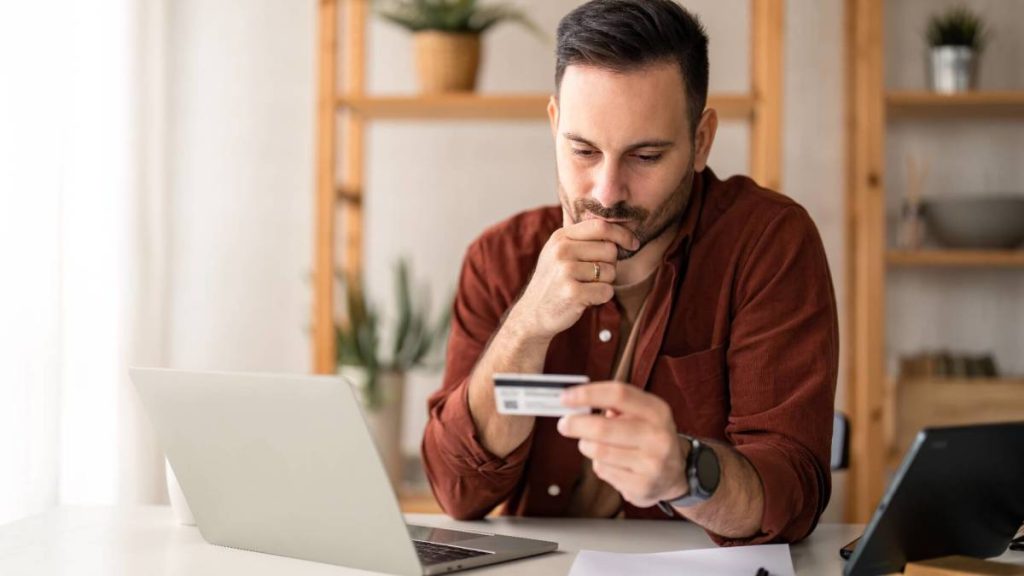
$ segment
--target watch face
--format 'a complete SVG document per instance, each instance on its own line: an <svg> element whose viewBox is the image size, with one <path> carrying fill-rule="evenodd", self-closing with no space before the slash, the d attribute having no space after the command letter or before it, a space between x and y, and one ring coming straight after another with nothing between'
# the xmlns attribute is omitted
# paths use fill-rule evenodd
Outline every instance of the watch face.
<svg viewBox="0 0 1024 576"><path fill-rule="evenodd" d="M720 471L719 462L717 456L710 447L702 446L702 449L698 452L696 464L696 470L697 478L702 489L712 494L717 488L720 478Z"/></svg>

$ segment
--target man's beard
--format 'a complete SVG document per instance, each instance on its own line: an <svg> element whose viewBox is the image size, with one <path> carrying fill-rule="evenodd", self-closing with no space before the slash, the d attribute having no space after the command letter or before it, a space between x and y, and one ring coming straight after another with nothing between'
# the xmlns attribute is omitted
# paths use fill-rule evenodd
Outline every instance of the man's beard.
<svg viewBox="0 0 1024 576"><path fill-rule="evenodd" d="M607 208L591 198L581 198L573 201L571 211L567 207L567 195L559 182L559 194L563 209L568 213L574 224L581 222L584 214L590 213L603 219L616 220L628 220L620 224L632 232L641 241L637 250L628 250L618 245L617 259L621 261L632 257L641 250L651 241L659 237L679 220L688 203L692 190L694 175L694 163L691 155L689 165L675 191L660 205L651 211L621 202Z"/></svg>

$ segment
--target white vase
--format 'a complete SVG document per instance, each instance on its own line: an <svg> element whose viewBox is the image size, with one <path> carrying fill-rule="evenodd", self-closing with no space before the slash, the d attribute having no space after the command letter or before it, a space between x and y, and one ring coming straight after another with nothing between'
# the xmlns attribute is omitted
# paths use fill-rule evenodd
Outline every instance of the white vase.
<svg viewBox="0 0 1024 576"><path fill-rule="evenodd" d="M179 523L183 525L194 526L196 523L186 499L169 462L165 458L165 470L169 500L175 517Z"/></svg>
<svg viewBox="0 0 1024 576"><path fill-rule="evenodd" d="M338 373L349 380L357 390L363 406L363 414L393 488L397 491L401 488L403 476L402 428L405 379L404 373L395 371L382 371L377 374L377 393L375 398L371 398L367 373L361 366L341 366Z"/></svg>
<svg viewBox="0 0 1024 576"><path fill-rule="evenodd" d="M930 51L929 79L932 90L936 92L949 94L966 92L977 88L977 56L975 50L962 46L935 46Z"/></svg>

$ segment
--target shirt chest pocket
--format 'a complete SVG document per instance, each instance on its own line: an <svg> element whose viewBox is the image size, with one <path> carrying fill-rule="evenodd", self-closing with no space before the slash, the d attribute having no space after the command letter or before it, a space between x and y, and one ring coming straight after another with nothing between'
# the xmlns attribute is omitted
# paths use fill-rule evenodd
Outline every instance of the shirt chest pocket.
<svg viewBox="0 0 1024 576"><path fill-rule="evenodd" d="M682 356L659 355L654 362L649 391L663 398L672 408L677 427L680 432L704 438L723 439L729 412L729 398L725 351L725 346L718 346L707 350Z"/></svg>

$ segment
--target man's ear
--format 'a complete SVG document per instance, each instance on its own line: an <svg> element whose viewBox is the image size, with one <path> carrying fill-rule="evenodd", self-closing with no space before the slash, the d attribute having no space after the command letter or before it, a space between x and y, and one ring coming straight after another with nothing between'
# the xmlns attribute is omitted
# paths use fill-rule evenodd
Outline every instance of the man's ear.
<svg viewBox="0 0 1024 576"><path fill-rule="evenodd" d="M702 114L695 134L694 143L695 150L694 157L694 171L701 172L706 168L708 158L710 154L717 130L718 124L717 112L712 108L707 108Z"/></svg>
<svg viewBox="0 0 1024 576"><path fill-rule="evenodd" d="M549 102L547 108L551 129L553 137L557 137L558 117L559 113L557 95L553 95L549 98Z"/></svg>

